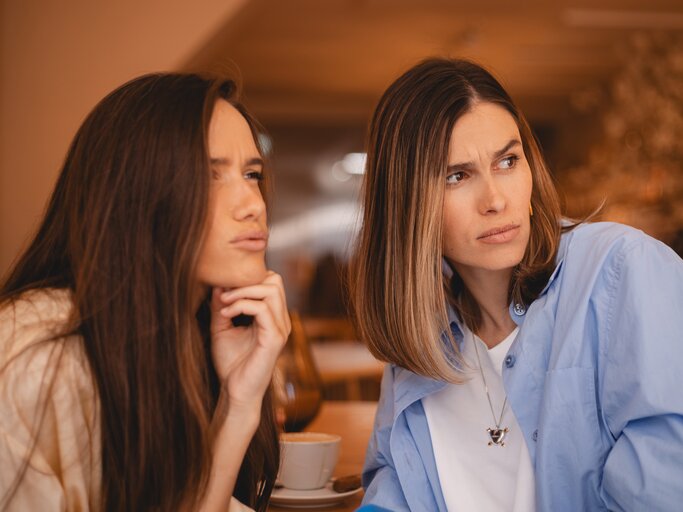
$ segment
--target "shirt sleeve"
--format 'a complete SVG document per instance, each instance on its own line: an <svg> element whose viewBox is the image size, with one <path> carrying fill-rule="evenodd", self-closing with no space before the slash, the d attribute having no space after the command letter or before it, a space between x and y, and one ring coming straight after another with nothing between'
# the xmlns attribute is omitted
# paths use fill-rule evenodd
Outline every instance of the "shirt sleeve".
<svg viewBox="0 0 683 512"><path fill-rule="evenodd" d="M683 500L683 395L680 391L683 362L683 261L665 245L648 238L631 244L619 255L613 270L605 344L600 346L604 367L600 394L604 419L613 437L613 445L606 458L600 494L609 510L678 510Z"/></svg>
<svg viewBox="0 0 683 512"><path fill-rule="evenodd" d="M3 370L0 391L0 499L12 499L3 503L3 510L14 511L36 510L47 511L88 511L98 506L101 469L94 388L85 367L79 338L69 338L54 342L45 342L29 348Z"/></svg>
<svg viewBox="0 0 683 512"><path fill-rule="evenodd" d="M394 467L389 444L393 421L394 402L393 393L393 369L392 365L386 365L382 381L380 398L376 415L374 428L368 446L362 477L362 481L365 492L362 504L378 506L395 512L410 511Z"/></svg>

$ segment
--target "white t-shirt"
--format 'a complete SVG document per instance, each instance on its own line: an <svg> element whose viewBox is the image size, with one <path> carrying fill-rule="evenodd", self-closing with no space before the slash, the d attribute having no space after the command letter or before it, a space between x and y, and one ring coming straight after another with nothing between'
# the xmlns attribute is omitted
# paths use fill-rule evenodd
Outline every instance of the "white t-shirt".
<svg viewBox="0 0 683 512"><path fill-rule="evenodd" d="M495 428L495 424L476 357L474 343L478 343L479 355L497 422L505 399L505 393L502 380L502 364L509 348L518 333L518 327L503 341L490 350L484 343L469 330L465 328L462 355L469 368L466 373L467 380L461 385L450 384L440 391L422 399L430 432L439 479L447 508L451 511L462 511L495 512L502 511L527 512L535 510L534 474L529 453L521 431L509 405L505 407L500 427L510 429L504 438L505 446L489 445L490 438L486 428Z"/></svg>

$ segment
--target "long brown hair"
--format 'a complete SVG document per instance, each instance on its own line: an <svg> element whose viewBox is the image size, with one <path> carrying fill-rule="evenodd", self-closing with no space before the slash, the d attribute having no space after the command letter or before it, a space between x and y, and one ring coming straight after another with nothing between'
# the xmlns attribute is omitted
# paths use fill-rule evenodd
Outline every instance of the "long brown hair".
<svg viewBox="0 0 683 512"><path fill-rule="evenodd" d="M514 272L510 287L510 300L528 304L537 297L553 269L561 231L561 216L558 196L537 142L523 115L497 80L483 68L469 61L433 58L423 61L406 72L387 89L376 108L369 128L366 171L363 187L363 220L350 275L354 317L359 334L375 356L426 376L456 382L462 381L458 370L459 353L448 328L446 304L448 300L462 319L474 331L482 320L479 308L455 272L451 280L445 280L442 268L443 208L449 143L454 124L478 102L490 102L502 106L512 115L519 129L525 154L531 168L533 183L531 203L534 212L529 243L523 259ZM456 359L444 353L442 335L446 331Z"/></svg>
<svg viewBox="0 0 683 512"><path fill-rule="evenodd" d="M198 504L206 489L211 467L209 427L218 394L218 382L210 359L208 327L210 316L205 302L197 313L195 269L205 233L210 173L207 140L208 127L217 99L226 99L247 118L258 146L257 124L237 101L234 82L191 74L152 74L135 79L106 96L87 117L72 142L40 228L0 289L0 306L13 302L29 289L62 288L70 290L74 305L72 327L61 335L79 334L99 393L102 454L102 510L173 510ZM259 510L265 510L277 472L279 452L271 392L263 400L262 419L242 465L235 490L236 498Z"/></svg>

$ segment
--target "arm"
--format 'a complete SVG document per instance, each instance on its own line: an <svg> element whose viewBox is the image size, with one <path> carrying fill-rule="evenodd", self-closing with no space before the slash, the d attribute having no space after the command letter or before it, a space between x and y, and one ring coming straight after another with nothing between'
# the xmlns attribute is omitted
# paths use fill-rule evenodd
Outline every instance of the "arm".
<svg viewBox="0 0 683 512"><path fill-rule="evenodd" d="M100 443L96 397L85 359L80 347L80 340L74 338L43 344L29 349L2 372L0 386L0 509L10 511L34 510L55 511L87 510L98 506L101 471L99 459L99 447ZM36 430L39 426L41 434L36 438Z"/></svg>
<svg viewBox="0 0 683 512"><path fill-rule="evenodd" d="M281 277L271 271L261 284L228 291L214 289L212 297L212 360L222 384L221 396L212 421L213 443L212 470L206 494L201 507L201 511L228 510L240 468L247 449L260 421L262 399L270 383L277 358L287 339L291 327ZM240 314L251 315L254 319L252 325L245 327L234 327L230 319Z"/></svg>
<svg viewBox="0 0 683 512"><path fill-rule="evenodd" d="M376 415L374 428L368 446L362 477L362 481L365 492L362 505L372 505L395 511L410 511L395 470L390 452L390 439L393 422L394 401L393 394L393 367L386 364L382 381L380 398Z"/></svg>
<svg viewBox="0 0 683 512"><path fill-rule="evenodd" d="M601 348L604 365L600 395L605 420L614 438L614 443L605 461L601 494L609 510L677 510L683 501L683 395L680 390L683 361L683 261L662 244L646 238L631 245L620 256L614 277L605 336L606 344Z"/></svg>
<svg viewBox="0 0 683 512"><path fill-rule="evenodd" d="M205 497L200 510L208 512L213 510L230 511L229 505L242 462L252 438L259 424L260 411L253 408L241 410L229 408L226 393L222 393L212 423L212 429L214 433L212 449L213 453L211 474Z"/></svg>

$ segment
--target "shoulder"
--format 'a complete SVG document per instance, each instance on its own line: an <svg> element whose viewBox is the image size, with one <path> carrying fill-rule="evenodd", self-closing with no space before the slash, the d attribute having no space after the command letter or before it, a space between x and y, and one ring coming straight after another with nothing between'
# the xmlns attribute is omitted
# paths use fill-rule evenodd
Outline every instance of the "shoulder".
<svg viewBox="0 0 683 512"><path fill-rule="evenodd" d="M84 351L81 336L68 333L73 309L69 292L64 290L38 290L26 293L0 309L0 405L4 419L0 421L3 430L15 432L25 427L30 428L47 403L58 408L78 408L87 407L89 411L94 408L95 393L88 362Z"/></svg>
<svg viewBox="0 0 683 512"><path fill-rule="evenodd" d="M636 333L647 331L667 347L680 337L683 306L683 261L670 247L638 230L615 223L596 223L583 225L566 234L564 256L562 262L561 296L563 311L576 315L577 307L589 307L602 339L622 344L630 340L636 343L640 338ZM633 358L635 348L623 352L625 357ZM649 346L653 348L657 343L650 341ZM610 357L616 358L613 352Z"/></svg>
<svg viewBox="0 0 683 512"><path fill-rule="evenodd" d="M448 383L417 374L400 366L393 364L386 364L381 386L380 401L377 416L377 423L385 427L393 426L396 419L404 414L408 410L420 404L423 398L443 389Z"/></svg>
<svg viewBox="0 0 683 512"><path fill-rule="evenodd" d="M561 254L562 259L571 266L582 268L584 272L599 268L619 270L623 267L641 266L651 264L651 261L659 261L664 264L663 270L680 265L681 260L668 246L637 229L622 224L610 222L583 223L562 236Z"/></svg>
<svg viewBox="0 0 683 512"><path fill-rule="evenodd" d="M29 291L14 299L5 303L0 308L0 367L14 356L35 343L57 337L65 331L73 310L70 291L61 289L41 289Z"/></svg>
<svg viewBox="0 0 683 512"><path fill-rule="evenodd" d="M566 233L562 237L562 243L567 245L568 251L592 247L594 251L597 250L623 247L635 242L646 242L649 240L656 241L643 232L635 228L626 225L613 222L597 222L593 223L584 223L577 226Z"/></svg>
<svg viewBox="0 0 683 512"><path fill-rule="evenodd" d="M101 470L99 412L99 396L85 352L82 338L72 332L73 307L70 294L63 290L40 290L25 294L0 309L0 435L5 442L0 448L0 488L8 480L1 481L26 469L15 494L16 504L31 504L26 509L33 509L42 499L52 502L60 495L67 503L67 508L82 508L86 502L97 503Z"/></svg>

